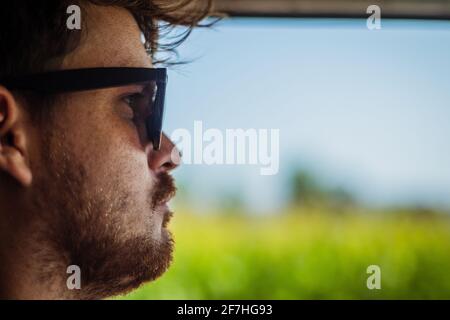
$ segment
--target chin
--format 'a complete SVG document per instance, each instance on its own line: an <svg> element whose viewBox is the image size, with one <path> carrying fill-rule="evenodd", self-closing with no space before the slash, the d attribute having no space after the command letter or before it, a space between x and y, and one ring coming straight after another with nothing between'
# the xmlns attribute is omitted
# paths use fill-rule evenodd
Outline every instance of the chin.
<svg viewBox="0 0 450 320"><path fill-rule="evenodd" d="M166 227L171 215L171 211L166 211L158 222L153 221L152 228L158 229L158 234L152 233L145 235L135 235L121 241L110 233L101 239L98 233L94 242L89 245L82 243L87 250L79 252L80 264L84 281L80 294L82 299L99 299L126 294L133 290L162 276L172 264L174 243L171 232Z"/></svg>
<svg viewBox="0 0 450 320"><path fill-rule="evenodd" d="M119 295L123 295L129 293L142 285L150 283L163 275L168 269L172 262L173 242L169 232L165 229L162 233L162 238L158 245L154 245L151 252L149 251L143 255L142 248L138 248L129 252L128 257L122 257L121 262L115 265L113 273L109 273L109 278L104 275L99 275L98 280L86 285L82 290L86 299L101 299Z"/></svg>

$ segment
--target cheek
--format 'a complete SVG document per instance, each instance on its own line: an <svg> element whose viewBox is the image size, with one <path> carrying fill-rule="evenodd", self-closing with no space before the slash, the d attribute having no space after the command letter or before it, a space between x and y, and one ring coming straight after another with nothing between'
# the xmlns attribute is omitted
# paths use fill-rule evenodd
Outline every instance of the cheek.
<svg viewBox="0 0 450 320"><path fill-rule="evenodd" d="M101 211L112 215L106 221L115 221L123 230L127 230L133 234L148 234L149 230L153 235L157 232L161 222L155 221L158 217L152 214L150 204L154 181L147 164L147 160L144 153L130 144L126 138L120 138L110 135L107 143L100 143L97 147L93 143L86 163L86 188L90 198L107 204ZM131 236L127 232L124 237ZM86 151L91 148L86 147Z"/></svg>
<svg viewBox="0 0 450 320"><path fill-rule="evenodd" d="M78 150L72 150L77 154L84 165L86 172L87 185L97 189L125 188L137 196L143 192L149 192L154 184L154 178L149 168L146 154L144 149L138 140L137 132L127 124L116 119L103 119L95 121L86 120L83 132L78 133L73 145Z"/></svg>
<svg viewBox="0 0 450 320"><path fill-rule="evenodd" d="M91 181L97 185L105 185L114 188L114 184L119 183L122 187L126 186L130 192L137 192L137 190L143 190L147 191L153 187L153 180L145 153L134 145L126 135L120 137L112 133L104 137L100 136L96 139L97 142L89 147L88 156L86 163L90 168L91 175L94 181Z"/></svg>
<svg viewBox="0 0 450 320"><path fill-rule="evenodd" d="M104 99L94 96L77 95L72 101L71 116L66 119L66 123L63 129L68 139L73 153L86 170L84 181L88 192L95 194L103 193L107 196L115 194L119 196L126 193L132 197L132 201L141 204L148 199L155 183L155 178L148 166L148 162L144 146L140 142L137 130L114 112L114 108ZM86 106L82 101L91 101L90 106Z"/></svg>

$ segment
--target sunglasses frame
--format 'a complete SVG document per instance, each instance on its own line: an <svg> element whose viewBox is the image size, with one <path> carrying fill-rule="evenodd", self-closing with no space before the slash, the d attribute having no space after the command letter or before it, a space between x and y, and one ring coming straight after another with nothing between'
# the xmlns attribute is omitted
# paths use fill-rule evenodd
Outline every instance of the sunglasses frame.
<svg viewBox="0 0 450 320"><path fill-rule="evenodd" d="M91 68L60 70L28 75L11 77L0 80L0 84L11 90L19 90L36 92L44 94L54 94L102 89L149 82L154 81L156 84L156 95L152 109L152 114L146 119L146 126L148 137L152 143L155 151L160 149L162 134L162 125L164 113L166 86L168 80L166 68L144 68L122 67L99 67L97 68Z"/></svg>

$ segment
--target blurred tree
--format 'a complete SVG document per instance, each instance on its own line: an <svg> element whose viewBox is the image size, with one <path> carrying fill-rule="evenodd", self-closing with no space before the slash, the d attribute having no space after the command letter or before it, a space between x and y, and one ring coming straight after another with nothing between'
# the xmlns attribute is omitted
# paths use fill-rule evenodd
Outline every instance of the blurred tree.
<svg viewBox="0 0 450 320"><path fill-rule="evenodd" d="M303 171L297 171L293 174L291 186L292 194L292 202L297 205L310 206L322 201L325 195L325 192L316 180L314 176L308 172L301 170Z"/></svg>
<svg viewBox="0 0 450 320"><path fill-rule="evenodd" d="M222 214L227 215L240 215L245 212L244 207L244 202L242 193L239 191L226 191L228 192L223 192L223 193L219 201L219 207Z"/></svg>
<svg viewBox="0 0 450 320"><path fill-rule="evenodd" d="M350 192L341 186L334 188L328 188L319 183L314 175L304 170L296 170L292 176L291 183L291 203L297 206L311 207L313 206L328 207L334 212L340 212L356 204L355 198L353 196Z"/></svg>
<svg viewBox="0 0 450 320"><path fill-rule="evenodd" d="M331 208L333 212L337 212L341 213L348 210L352 207L354 207L357 203L353 195L349 191L342 187L337 187L327 192L327 205Z"/></svg>

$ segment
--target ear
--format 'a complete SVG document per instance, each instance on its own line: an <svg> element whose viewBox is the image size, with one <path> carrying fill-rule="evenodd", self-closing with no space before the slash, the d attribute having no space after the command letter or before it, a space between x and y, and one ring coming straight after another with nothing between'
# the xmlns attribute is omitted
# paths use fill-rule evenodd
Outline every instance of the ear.
<svg viewBox="0 0 450 320"><path fill-rule="evenodd" d="M17 101L9 90L0 85L0 170L9 174L21 184L26 187L30 186L32 181L32 175L30 166L28 166L25 129L23 121L23 109L19 108Z"/></svg>

